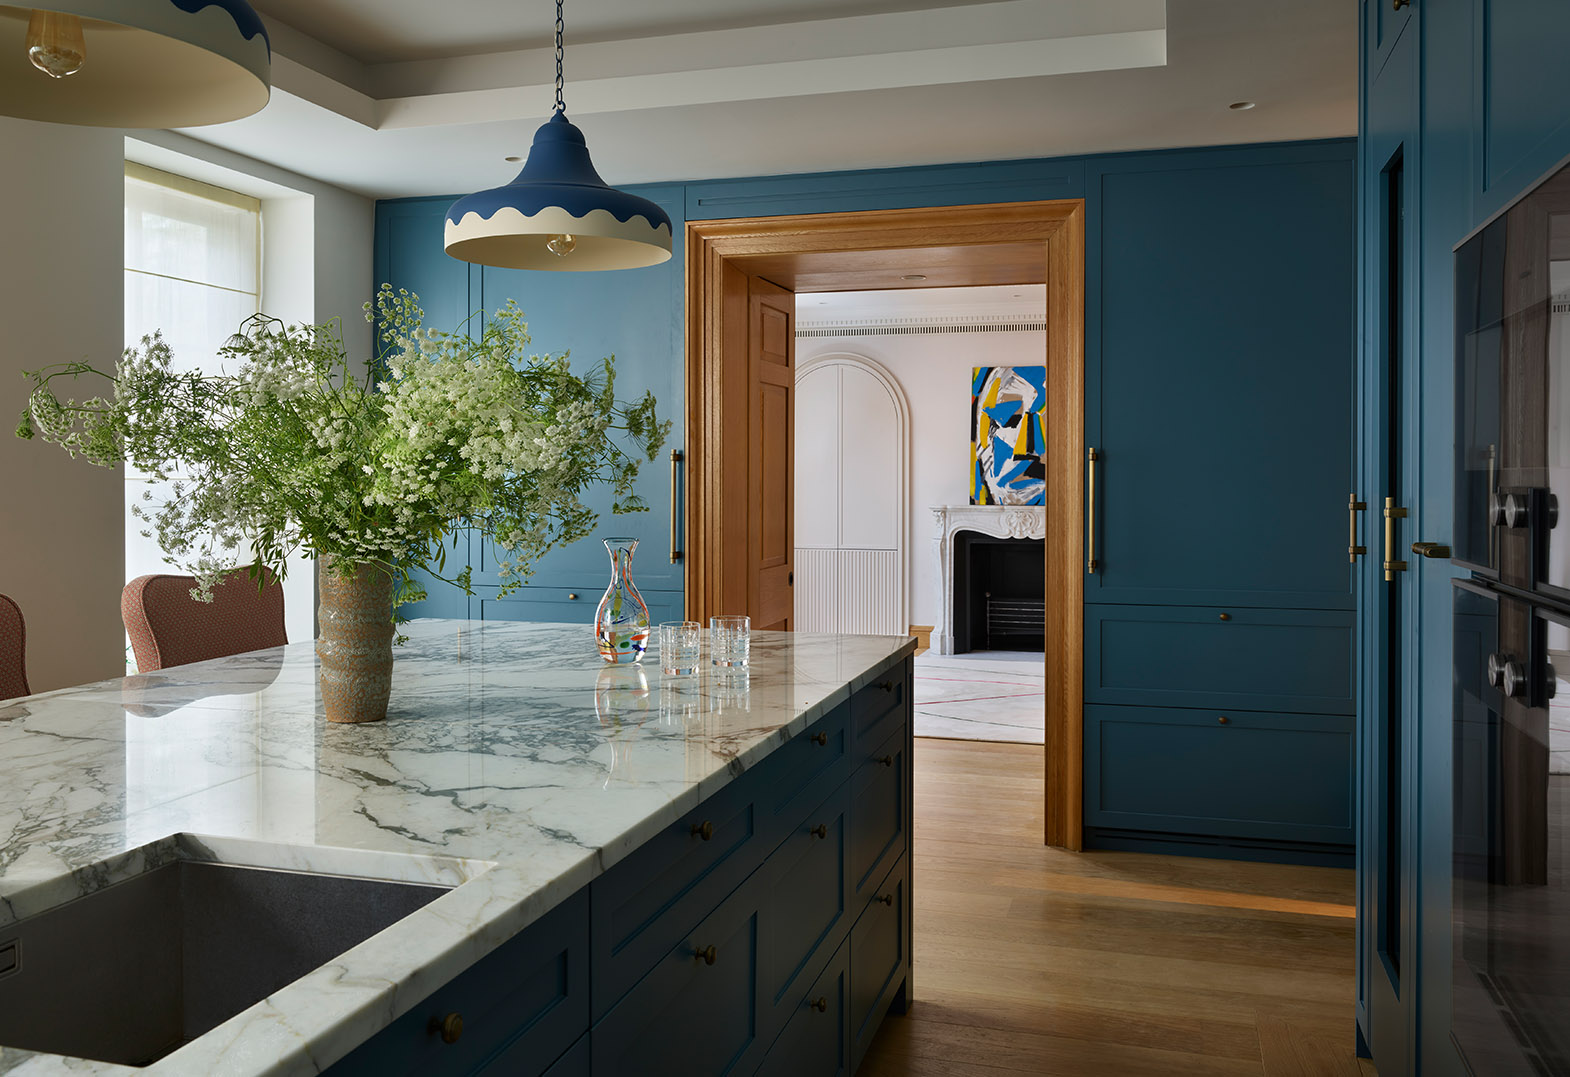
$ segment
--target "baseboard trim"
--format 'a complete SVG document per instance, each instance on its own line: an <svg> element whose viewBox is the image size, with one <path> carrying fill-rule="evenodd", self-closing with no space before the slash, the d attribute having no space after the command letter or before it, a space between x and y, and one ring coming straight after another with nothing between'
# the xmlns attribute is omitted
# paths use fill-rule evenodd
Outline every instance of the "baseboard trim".
<svg viewBox="0 0 1570 1077"><path fill-rule="evenodd" d="M1140 852L1256 862L1351 868L1355 866L1355 849L1346 846L1309 843L1276 842L1197 835L1180 835L1090 827L1084 829L1084 849L1092 850Z"/></svg>

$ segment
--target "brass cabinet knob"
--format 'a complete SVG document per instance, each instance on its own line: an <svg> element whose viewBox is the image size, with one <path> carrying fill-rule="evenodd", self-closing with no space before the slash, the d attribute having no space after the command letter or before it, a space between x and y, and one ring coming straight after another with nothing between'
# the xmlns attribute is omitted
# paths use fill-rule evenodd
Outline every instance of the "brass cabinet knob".
<svg viewBox="0 0 1570 1077"><path fill-rule="evenodd" d="M1232 619L1230 614L1224 612L1219 614L1219 619L1224 622L1229 621Z"/></svg>
<svg viewBox="0 0 1570 1077"><path fill-rule="evenodd" d="M704 841L708 841L712 839L714 832L714 826L712 822L706 820L700 824L692 824L690 831L692 836L700 837Z"/></svg>
<svg viewBox="0 0 1570 1077"><path fill-rule="evenodd" d="M442 1041L447 1044L455 1044L462 1035L464 1024L462 1016L459 1012L451 1012L440 1018L432 1018L430 1025L430 1031L439 1035Z"/></svg>
<svg viewBox="0 0 1570 1077"><path fill-rule="evenodd" d="M820 839L826 839L828 835L828 831L825 824L820 824L812 829L808 832L813 836Z"/></svg>
<svg viewBox="0 0 1570 1077"><path fill-rule="evenodd" d="M810 739L815 744L819 746L826 746L828 739L827 733L821 731L812 735Z"/></svg>
<svg viewBox="0 0 1570 1077"><path fill-rule="evenodd" d="M886 895L879 896L874 899L887 907L893 907L895 900L895 895L891 893Z"/></svg>
<svg viewBox="0 0 1570 1077"><path fill-rule="evenodd" d="M885 681L880 683L876 686L887 693L892 693L895 687L894 681Z"/></svg>
<svg viewBox="0 0 1570 1077"><path fill-rule="evenodd" d="M569 593L567 597L570 600L577 600L580 596L576 593Z"/></svg>
<svg viewBox="0 0 1570 1077"><path fill-rule="evenodd" d="M821 997L810 1002L809 1005L811 1009L819 1013L825 1013L828 1008L828 1002L826 997Z"/></svg>
<svg viewBox="0 0 1570 1077"><path fill-rule="evenodd" d="M1218 723L1224 725L1230 723L1230 719L1226 716L1222 716L1218 717Z"/></svg>
<svg viewBox="0 0 1570 1077"><path fill-rule="evenodd" d="M894 757L891 755L886 755L876 760L879 764L885 767L892 767L894 763Z"/></svg>
<svg viewBox="0 0 1570 1077"><path fill-rule="evenodd" d="M715 964L717 957L717 950L715 946L711 945L705 948L699 948L695 950L695 960L710 966Z"/></svg>

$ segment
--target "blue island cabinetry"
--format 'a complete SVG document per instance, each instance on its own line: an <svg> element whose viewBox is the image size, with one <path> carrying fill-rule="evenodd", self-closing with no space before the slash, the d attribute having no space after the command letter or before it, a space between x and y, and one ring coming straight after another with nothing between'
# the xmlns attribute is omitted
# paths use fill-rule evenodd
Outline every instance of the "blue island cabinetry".
<svg viewBox="0 0 1570 1077"><path fill-rule="evenodd" d="M908 1006L911 980L911 814L912 706L911 661L905 659L626 857L330 1069L334 1077L487 1074L527 1077L758 1074L826 1077L854 1073L886 1014Z"/></svg>

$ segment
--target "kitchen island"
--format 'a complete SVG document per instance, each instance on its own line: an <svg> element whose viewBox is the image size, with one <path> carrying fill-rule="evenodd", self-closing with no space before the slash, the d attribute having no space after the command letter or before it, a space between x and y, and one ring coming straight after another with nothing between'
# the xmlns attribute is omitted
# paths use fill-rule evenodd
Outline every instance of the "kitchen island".
<svg viewBox="0 0 1570 1077"><path fill-rule="evenodd" d="M414 621L398 654L388 721L370 726L327 726L320 718L313 645L306 643L0 703L0 993L31 970L25 949L7 966L6 941L44 914L178 860L422 885L429 894L413 912L145 1066L78 1059L0 1039L0 1073L194 1074L469 1073L851 1072L886 1012L907 1005L910 980L910 639L757 632L749 671L663 678L651 653L647 666L605 667L587 626ZM85 998L73 1019L96 1020Z"/></svg>

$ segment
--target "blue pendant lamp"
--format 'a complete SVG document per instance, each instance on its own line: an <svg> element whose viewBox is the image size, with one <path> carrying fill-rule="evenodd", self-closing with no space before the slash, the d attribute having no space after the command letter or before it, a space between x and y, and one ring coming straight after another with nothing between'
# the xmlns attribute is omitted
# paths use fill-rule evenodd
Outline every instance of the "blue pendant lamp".
<svg viewBox="0 0 1570 1077"><path fill-rule="evenodd" d="M0 114L26 119L79 125L136 128L188 127L223 122L251 115L267 104L270 88L270 43L260 18L245 0L39 0L43 6L22 7L0 4Z"/></svg>
<svg viewBox="0 0 1570 1077"><path fill-rule="evenodd" d="M672 230L668 215L653 202L612 188L594 170L582 131L566 119L563 100L562 0L557 0L556 45L556 95L554 115L536 131L524 168L511 183L461 198L446 211L445 250L450 256L469 262L504 268L573 271L637 268L664 262L671 257Z"/></svg>

